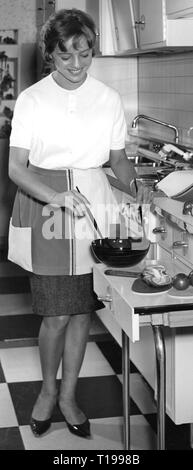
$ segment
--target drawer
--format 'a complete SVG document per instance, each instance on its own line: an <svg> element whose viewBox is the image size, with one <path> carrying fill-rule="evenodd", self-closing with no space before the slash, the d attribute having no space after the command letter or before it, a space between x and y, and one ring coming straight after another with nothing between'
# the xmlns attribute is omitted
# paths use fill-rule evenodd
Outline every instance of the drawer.
<svg viewBox="0 0 193 470"><path fill-rule="evenodd" d="M173 239L173 225L170 220L169 221L165 215L164 217L161 213L156 215L155 225L152 229L152 231L156 239L156 242L167 249L172 249Z"/></svg>
<svg viewBox="0 0 193 470"><path fill-rule="evenodd" d="M177 228L174 228L173 233L173 243L178 246L172 249L176 257L179 257L183 261L193 265L193 235L188 233L189 232L181 231Z"/></svg>
<svg viewBox="0 0 193 470"><path fill-rule="evenodd" d="M132 308L129 304L118 291L116 287L112 286L105 275L101 269L94 267L93 271L94 285L94 290L97 295L104 303L105 307L109 309L109 314L113 315L114 320L116 321L120 328L124 330L129 337L133 342L139 340L139 315L134 313Z"/></svg>
<svg viewBox="0 0 193 470"><path fill-rule="evenodd" d="M193 263L193 235L187 232L184 225L183 221L178 221L176 224L176 219L174 216L165 214L164 215L160 209L160 213L156 213L156 227L152 230L156 236L156 242L163 248L170 251L174 257L180 257L184 262Z"/></svg>

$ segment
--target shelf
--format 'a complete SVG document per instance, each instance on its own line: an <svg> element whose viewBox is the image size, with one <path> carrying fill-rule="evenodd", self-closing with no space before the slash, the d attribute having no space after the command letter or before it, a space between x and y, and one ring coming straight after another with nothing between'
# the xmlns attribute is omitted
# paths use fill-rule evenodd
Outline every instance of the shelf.
<svg viewBox="0 0 193 470"><path fill-rule="evenodd" d="M130 49L125 51L117 52L116 54L112 55L103 55L101 54L94 57L98 58L120 58L129 57L150 56L156 56L169 55L187 53L193 53L193 46L186 46L176 47L163 46L163 47L144 49Z"/></svg>

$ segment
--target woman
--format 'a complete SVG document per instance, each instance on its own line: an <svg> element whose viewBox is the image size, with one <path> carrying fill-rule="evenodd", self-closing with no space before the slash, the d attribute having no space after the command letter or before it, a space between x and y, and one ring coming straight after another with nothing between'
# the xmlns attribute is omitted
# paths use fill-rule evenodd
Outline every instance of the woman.
<svg viewBox="0 0 193 470"><path fill-rule="evenodd" d="M110 158L111 167L116 175L127 187L134 181L136 174L134 169L127 159L124 148L126 132L126 125L119 95L115 91L88 75L87 71L92 61L96 35L94 23L88 15L81 11L74 9L59 11L50 18L43 29L42 38L45 56L54 62L55 70L49 75L19 94L15 107L10 142L9 176L19 187L15 201L9 237L9 258L31 271L30 280L34 312L43 317L39 335L39 345L43 379L42 388L32 411L31 428L35 436L40 436L50 427L53 410L57 402L70 431L82 437L90 436L90 425L87 418L76 402L75 393L78 376L85 352L89 329L91 312L102 307L93 291L92 280L92 269L94 262L89 248L93 235L91 225L86 215L88 205L96 217L103 235L109 235L109 227L113 228L116 221L112 216L112 210L106 211L106 207L115 207L115 202L107 179L101 167ZM62 358L62 377L59 393L56 388L56 374Z"/></svg>

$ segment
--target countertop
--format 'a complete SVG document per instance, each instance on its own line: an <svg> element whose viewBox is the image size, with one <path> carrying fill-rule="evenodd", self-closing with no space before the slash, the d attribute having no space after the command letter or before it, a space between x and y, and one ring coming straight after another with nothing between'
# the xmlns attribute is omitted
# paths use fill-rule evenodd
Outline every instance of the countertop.
<svg viewBox="0 0 193 470"><path fill-rule="evenodd" d="M105 275L105 271L108 267L103 264L98 264L94 269L106 277L106 281L115 289L130 307L133 313L139 313L143 314L148 313L158 313L160 309L162 312L173 311L179 312L176 314L181 317L182 313L181 311L185 305L187 310L191 309L191 318L193 318L192 306L193 304L193 288L192 291L192 295L188 295L185 291L183 296L177 290L172 288L158 293L140 294L132 291L132 286L135 279L128 277L111 276ZM176 262L168 262L164 261L164 264L168 273L172 276L179 272L181 265ZM137 265L132 267L132 271L142 271L145 267L145 266L150 264L154 265L155 261L143 261ZM130 271L127 267L126 271Z"/></svg>

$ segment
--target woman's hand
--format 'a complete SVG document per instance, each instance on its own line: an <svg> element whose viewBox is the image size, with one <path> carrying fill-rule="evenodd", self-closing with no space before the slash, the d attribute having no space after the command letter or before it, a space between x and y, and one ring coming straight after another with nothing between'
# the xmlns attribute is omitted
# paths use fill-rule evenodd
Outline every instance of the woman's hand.
<svg viewBox="0 0 193 470"><path fill-rule="evenodd" d="M52 199L50 203L52 206L59 207L64 207L70 211L77 217L81 217L85 216L86 212L86 206L91 204L90 203L84 195L79 192L75 190L70 190L72 191L67 191L60 193L56 193L54 197Z"/></svg>

